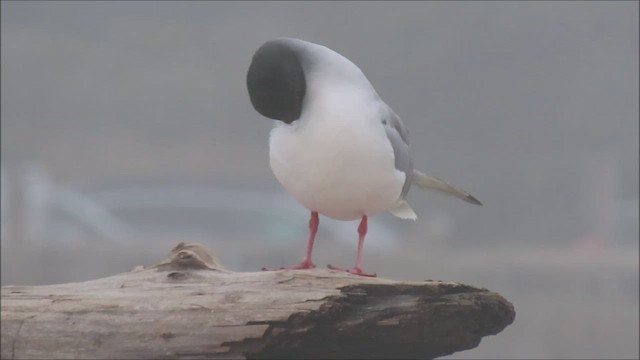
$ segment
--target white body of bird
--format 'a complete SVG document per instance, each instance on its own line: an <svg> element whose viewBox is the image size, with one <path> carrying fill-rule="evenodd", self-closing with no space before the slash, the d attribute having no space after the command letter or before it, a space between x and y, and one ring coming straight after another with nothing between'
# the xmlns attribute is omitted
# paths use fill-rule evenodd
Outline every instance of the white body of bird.
<svg viewBox="0 0 640 360"><path fill-rule="evenodd" d="M358 220L364 215L374 215L397 206L405 180L405 174L395 169L393 150L382 125L363 102L364 92L360 89L352 89L345 85L335 83L335 87L324 87L322 91L307 95L306 106L299 120L290 125L277 122L270 135L270 164L275 176L287 191L308 209L338 220Z"/></svg>
<svg viewBox="0 0 640 360"><path fill-rule="evenodd" d="M270 164L275 176L287 191L308 209L338 220L358 220L364 215L371 216L398 206L406 176L394 167L394 152L381 121L381 112L386 107L362 71L347 58L324 46L293 40L289 40L297 43L315 58L317 63L306 74L306 93L300 118L289 125L277 120L270 135Z"/></svg>

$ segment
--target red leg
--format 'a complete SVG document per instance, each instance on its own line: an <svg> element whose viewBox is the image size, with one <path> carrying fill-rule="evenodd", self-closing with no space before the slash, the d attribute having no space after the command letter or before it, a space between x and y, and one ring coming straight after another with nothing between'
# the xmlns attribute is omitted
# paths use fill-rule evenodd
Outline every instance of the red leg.
<svg viewBox="0 0 640 360"><path fill-rule="evenodd" d="M316 211L311 211L311 217L309 221L309 236L306 253L301 263L300 264L278 269L272 269L264 268L261 270L265 271L287 269L311 269L315 267L311 259L314 242L316 234L318 229L319 223L319 217Z"/></svg>
<svg viewBox="0 0 640 360"><path fill-rule="evenodd" d="M349 270L344 270L339 268L332 265L327 265L330 269L350 272L350 273L362 276L374 277L378 276L374 273L366 273L362 271L362 253L364 241L367 231L367 227L368 219L365 214L362 219L358 228L359 240L356 261L355 267Z"/></svg>

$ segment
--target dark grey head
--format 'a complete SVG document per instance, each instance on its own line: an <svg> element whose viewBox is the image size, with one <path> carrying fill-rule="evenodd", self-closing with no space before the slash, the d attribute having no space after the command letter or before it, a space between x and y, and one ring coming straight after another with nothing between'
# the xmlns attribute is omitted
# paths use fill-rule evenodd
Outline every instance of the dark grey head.
<svg viewBox="0 0 640 360"><path fill-rule="evenodd" d="M282 121L289 124L298 119L301 113L306 90L306 82L299 51L285 41L275 40L264 43L257 51L253 57L247 73L247 86L252 106L262 115L269 118Z"/></svg>

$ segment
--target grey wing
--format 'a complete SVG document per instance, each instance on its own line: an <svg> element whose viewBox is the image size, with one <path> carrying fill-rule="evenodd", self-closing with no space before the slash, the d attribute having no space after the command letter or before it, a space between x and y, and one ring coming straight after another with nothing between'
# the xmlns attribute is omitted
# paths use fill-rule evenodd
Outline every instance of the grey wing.
<svg viewBox="0 0 640 360"><path fill-rule="evenodd" d="M402 189L401 195L401 199L405 198L412 184L414 174L413 161L409 152L408 137L408 132L402 121L399 117L390 107L383 103L382 119L381 120L388 138L393 148L395 160L395 168L405 174L405 182Z"/></svg>

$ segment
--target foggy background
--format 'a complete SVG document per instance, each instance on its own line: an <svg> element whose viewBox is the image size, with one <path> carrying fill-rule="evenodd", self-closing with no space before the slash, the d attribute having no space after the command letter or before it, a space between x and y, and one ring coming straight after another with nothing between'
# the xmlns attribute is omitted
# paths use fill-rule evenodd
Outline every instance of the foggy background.
<svg viewBox="0 0 640 360"><path fill-rule="evenodd" d="M2 284L32 285L88 280L159 262L178 241L198 241L212 247L231 270L244 271L298 263L305 251L308 213L277 184L268 164L268 134L273 123L252 110L244 79L253 53L264 41L281 36L297 37L328 46L355 62L408 127L416 168L459 185L484 203L483 208L413 188L408 197L419 218L415 223L384 214L371 219L363 269L387 278L421 280L434 279L464 282L498 291L515 305L516 321L497 336L484 338L478 348L454 354L448 358L638 358L638 43L638 2L138 2L1 2L1 44ZM322 217L313 259L317 265L353 266L357 245L357 222L338 222Z"/></svg>

